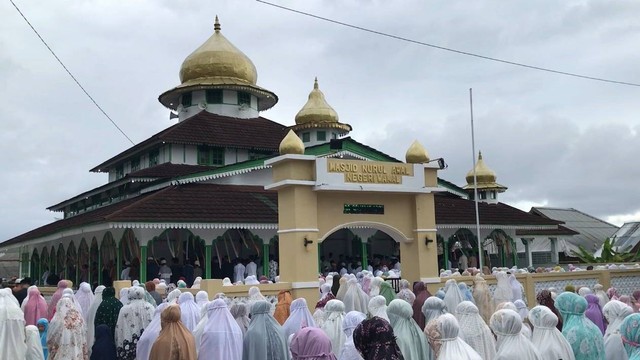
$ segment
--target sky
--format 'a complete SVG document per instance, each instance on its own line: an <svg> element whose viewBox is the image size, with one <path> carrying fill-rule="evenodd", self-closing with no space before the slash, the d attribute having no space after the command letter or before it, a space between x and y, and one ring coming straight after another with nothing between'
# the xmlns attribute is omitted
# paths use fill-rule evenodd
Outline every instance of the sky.
<svg viewBox="0 0 640 360"><path fill-rule="evenodd" d="M178 71L183 60L212 34L214 16L219 15L223 34L253 61L258 71L258 85L277 93L280 102L261 116L292 126L296 112L303 106L316 76L329 104L338 112L341 122L353 125L352 138L401 159L414 139L422 142L432 158L444 157L449 167L438 175L462 187L472 164L469 88L473 88L476 151L481 149L486 164L498 174L498 182L509 187L499 200L528 212L531 206L572 207L618 225L628 221L640 221L640 193L636 186L640 177L640 119L638 115L640 88L575 78L508 65L387 38L308 17L249 0L181 1L123 1L102 0L33 2L13 0L54 51L98 103L136 144L176 122L157 100L159 94L179 84ZM640 2L631 0L501 1L318 1L273 1L274 3L328 18L427 43L534 66L639 84ZM0 181L5 185L0 205L0 242L62 217L45 208L107 182L107 175L87 171L131 146L70 78L7 0L0 3L0 94L5 106L0 113Z"/></svg>

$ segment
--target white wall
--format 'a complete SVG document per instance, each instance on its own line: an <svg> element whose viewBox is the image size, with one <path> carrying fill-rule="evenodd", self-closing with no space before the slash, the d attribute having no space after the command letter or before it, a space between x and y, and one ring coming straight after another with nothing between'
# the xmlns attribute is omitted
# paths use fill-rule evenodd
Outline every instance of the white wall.
<svg viewBox="0 0 640 360"><path fill-rule="evenodd" d="M180 122L191 117L205 110L211 113L229 117L242 118L255 118L259 116L257 105L258 101L255 95L251 95L251 105L247 107L239 106L237 100L237 91L231 90L223 90L223 104L207 104L206 99L205 90L196 90L192 92L192 105L184 108L178 114Z"/></svg>

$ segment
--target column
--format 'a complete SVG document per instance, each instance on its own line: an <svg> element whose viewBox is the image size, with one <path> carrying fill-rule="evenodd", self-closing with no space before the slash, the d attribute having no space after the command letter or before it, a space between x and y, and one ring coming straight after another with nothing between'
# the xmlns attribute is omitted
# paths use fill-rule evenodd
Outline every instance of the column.
<svg viewBox="0 0 640 360"><path fill-rule="evenodd" d="M98 259L97 263L98 271L97 270L98 278L98 285L102 285L102 262L100 250L100 246L99 245L97 250L98 252Z"/></svg>
<svg viewBox="0 0 640 360"><path fill-rule="evenodd" d="M267 239L267 241L263 240L262 250L263 254L263 275L269 278L269 252L270 244Z"/></svg>
<svg viewBox="0 0 640 360"><path fill-rule="evenodd" d="M449 270L449 239L443 239L443 267L445 270Z"/></svg>
<svg viewBox="0 0 640 360"><path fill-rule="evenodd" d="M121 280L119 278L121 274L122 268L121 270L122 263L121 265L122 258L121 253L121 249L118 245L116 248L116 273L114 281L119 280Z"/></svg>
<svg viewBox="0 0 640 360"><path fill-rule="evenodd" d="M145 246L140 246L140 282L142 283L146 282L147 276L147 245L143 245Z"/></svg>
<svg viewBox="0 0 640 360"><path fill-rule="evenodd" d="M411 242L404 241L400 242L400 252L402 268L402 278L407 280L411 283L415 281L422 281L426 283L440 282L438 265L435 216L434 211L435 205L434 196L431 192L427 194L416 194L414 201L415 212L413 239ZM425 168L425 185L429 187L436 186L436 173L433 169ZM427 242L427 238L435 241Z"/></svg>
<svg viewBox="0 0 640 360"><path fill-rule="evenodd" d="M526 240L525 245L525 251L527 256L528 262L528 266L534 266L532 258L531 246L530 248L531 242L535 239L533 238L527 238L529 239L524 239Z"/></svg>
<svg viewBox="0 0 640 360"><path fill-rule="evenodd" d="M205 279L211 279L212 277L212 244L205 244L205 274Z"/></svg>
<svg viewBox="0 0 640 360"><path fill-rule="evenodd" d="M550 237L549 240L550 240L551 250L551 262L558 265L559 261L557 245L557 238L553 237Z"/></svg>
<svg viewBox="0 0 640 360"><path fill-rule="evenodd" d="M362 265L362 269L365 270L367 269L368 265L368 251L367 247L368 239L364 240L364 238L361 242L361 251Z"/></svg>

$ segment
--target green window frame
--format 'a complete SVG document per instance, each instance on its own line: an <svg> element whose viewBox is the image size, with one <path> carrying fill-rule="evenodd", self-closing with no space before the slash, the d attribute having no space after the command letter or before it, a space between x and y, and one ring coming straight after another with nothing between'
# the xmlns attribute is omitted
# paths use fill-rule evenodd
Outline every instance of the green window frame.
<svg viewBox="0 0 640 360"><path fill-rule="evenodd" d="M248 93L242 92L238 92L237 95L238 105L243 105L245 104L249 106L251 105L251 95Z"/></svg>
<svg viewBox="0 0 640 360"><path fill-rule="evenodd" d="M249 160L254 160L266 157L272 154L273 153L269 151L259 150L249 150Z"/></svg>
<svg viewBox="0 0 640 360"><path fill-rule="evenodd" d="M225 165L225 149L221 147L217 147L207 146L201 145L203 146L198 146L198 165L221 166Z"/></svg>
<svg viewBox="0 0 640 360"><path fill-rule="evenodd" d="M135 158L131 160L131 172L134 172L140 170L140 160L139 158Z"/></svg>
<svg viewBox="0 0 640 360"><path fill-rule="evenodd" d="M317 141L326 141L326 131L317 131L316 135Z"/></svg>
<svg viewBox="0 0 640 360"><path fill-rule="evenodd" d="M120 165L116 167L115 171L116 175L116 179L122 179L120 178L124 177L124 170L123 165Z"/></svg>
<svg viewBox="0 0 640 360"><path fill-rule="evenodd" d="M302 133L302 141L306 143L306 142L310 142L310 134L309 132L306 132Z"/></svg>
<svg viewBox="0 0 640 360"><path fill-rule="evenodd" d="M183 93L181 97L181 104L184 106L182 107L187 107L192 105L192 93Z"/></svg>
<svg viewBox="0 0 640 360"><path fill-rule="evenodd" d="M149 153L149 167L153 166L158 165L159 159L159 150L154 150Z"/></svg>
<svg viewBox="0 0 640 360"><path fill-rule="evenodd" d="M214 89L209 89L211 90L206 90L205 94L206 98L206 102L209 104L222 104L223 102L223 92L222 90Z"/></svg>

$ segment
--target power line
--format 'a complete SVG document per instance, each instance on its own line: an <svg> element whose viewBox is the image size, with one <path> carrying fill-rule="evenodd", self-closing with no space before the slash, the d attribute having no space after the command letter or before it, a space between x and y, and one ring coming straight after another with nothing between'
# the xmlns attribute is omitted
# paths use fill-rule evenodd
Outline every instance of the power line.
<svg viewBox="0 0 640 360"><path fill-rule="evenodd" d="M386 33L331 19L280 5L261 0L256 0L257 2L288 11L317 19L347 27L382 36L406 42L459 54L502 63L546 72L585 79L622 85L640 87L640 84L594 77L557 70L530 65L501 59L449 48L399 36Z"/></svg>
<svg viewBox="0 0 640 360"><path fill-rule="evenodd" d="M45 46L54 57L73 80L99 110L119 131L133 145L136 145L131 139L116 123L105 111L88 92L80 83L51 48L42 37L14 2L13 0L9 0L24 20L29 26Z"/></svg>

